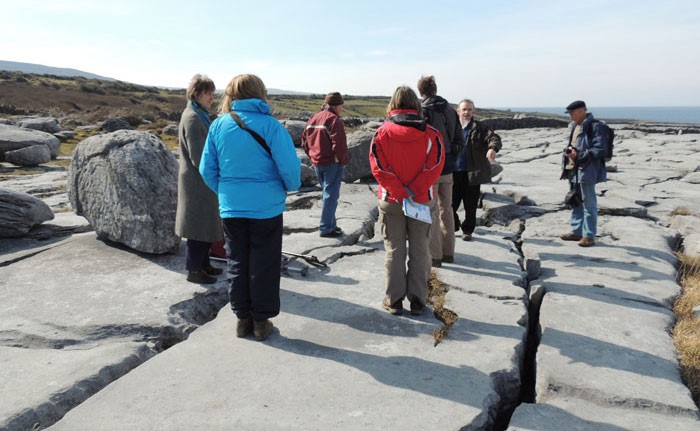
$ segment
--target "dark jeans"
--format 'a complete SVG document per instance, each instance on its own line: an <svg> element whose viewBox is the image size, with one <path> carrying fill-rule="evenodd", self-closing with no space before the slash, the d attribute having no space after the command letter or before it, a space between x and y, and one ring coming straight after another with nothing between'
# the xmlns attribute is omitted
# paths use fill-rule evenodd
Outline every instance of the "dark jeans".
<svg viewBox="0 0 700 431"><path fill-rule="evenodd" d="M251 316L256 320L262 320L278 316L280 309L280 266L282 245L283 223L282 213L278 216L267 219L233 218L224 218L223 223L226 245L228 268L229 296L232 309L238 318L246 318Z"/></svg>
<svg viewBox="0 0 700 431"><path fill-rule="evenodd" d="M455 226L460 226L463 233L471 235L474 231L476 226L476 212L480 196L480 184L471 185L469 182L467 172L453 172L453 177L454 181L453 185L452 206L454 213ZM457 211L461 203L464 206L465 216L464 222L460 224L460 220Z"/></svg>
<svg viewBox="0 0 700 431"><path fill-rule="evenodd" d="M205 242L191 239L187 239L186 246L186 269L189 271L199 271L210 266L209 251L211 244L210 242Z"/></svg>

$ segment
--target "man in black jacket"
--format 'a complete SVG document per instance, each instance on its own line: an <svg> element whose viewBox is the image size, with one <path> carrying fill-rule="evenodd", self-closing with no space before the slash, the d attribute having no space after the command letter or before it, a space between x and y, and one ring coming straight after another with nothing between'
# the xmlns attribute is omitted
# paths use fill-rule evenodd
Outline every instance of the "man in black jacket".
<svg viewBox="0 0 700 431"><path fill-rule="evenodd" d="M465 144L457 113L444 98L437 95L437 87L433 76L423 76L417 84L422 100L423 115L429 124L438 130L442 136L445 144L445 164L440 177L433 187L435 195L431 209L432 222L430 248L433 267L440 267L444 261L450 263L454 261L455 236L454 214L452 209L453 171L457 155Z"/></svg>
<svg viewBox="0 0 700 431"><path fill-rule="evenodd" d="M502 146L501 139L492 129L473 118L475 111L474 102L468 99L463 99L458 106L459 118L466 143L463 150L458 155L453 174L454 181L452 207L454 211L454 217L456 224L462 228L462 240L471 241L476 224L476 212L480 195L480 185L491 181L491 166ZM463 202L465 213L465 220L460 226L457 210Z"/></svg>

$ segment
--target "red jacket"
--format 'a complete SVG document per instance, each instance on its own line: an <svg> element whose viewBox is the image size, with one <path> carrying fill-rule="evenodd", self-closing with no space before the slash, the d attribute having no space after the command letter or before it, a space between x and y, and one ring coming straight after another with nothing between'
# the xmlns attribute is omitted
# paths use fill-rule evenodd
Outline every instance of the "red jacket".
<svg viewBox="0 0 700 431"><path fill-rule="evenodd" d="M440 176L444 163L444 145L440 133L417 114L416 110L396 110L390 112L385 122L376 132L370 146L369 159L373 175L379 184L379 199L391 202L400 203L412 193L414 202L427 203L432 199L432 186Z"/></svg>
<svg viewBox="0 0 700 431"><path fill-rule="evenodd" d="M341 118L331 109L325 109L317 113L308 120L305 130L302 133L302 146L304 150L309 157L314 166L326 166L337 162L345 166L348 162L348 152L344 124Z"/></svg>

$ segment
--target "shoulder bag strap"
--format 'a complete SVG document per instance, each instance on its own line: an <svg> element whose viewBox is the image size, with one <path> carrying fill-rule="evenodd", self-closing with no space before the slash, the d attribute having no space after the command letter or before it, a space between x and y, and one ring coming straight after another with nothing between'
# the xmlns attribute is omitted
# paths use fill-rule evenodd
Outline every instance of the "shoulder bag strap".
<svg viewBox="0 0 700 431"><path fill-rule="evenodd" d="M269 147L263 137L262 137L257 133L249 128L247 126L242 120L234 111L230 111L231 116L240 128L246 131L253 136L256 141L264 148L267 153L271 156L271 151Z"/></svg>

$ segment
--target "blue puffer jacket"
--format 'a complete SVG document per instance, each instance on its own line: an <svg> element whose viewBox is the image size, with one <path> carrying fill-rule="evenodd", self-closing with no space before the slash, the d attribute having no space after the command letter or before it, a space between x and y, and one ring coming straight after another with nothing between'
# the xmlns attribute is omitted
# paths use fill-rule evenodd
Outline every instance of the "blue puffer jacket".
<svg viewBox="0 0 700 431"><path fill-rule="evenodd" d="M575 143L569 144L575 146L577 150L578 182L585 183L598 183L607 181L607 173L604 159L607 153L606 143L607 139L605 128L601 127L599 122L594 122L593 114L588 113L582 124L582 130ZM567 164L568 158L564 155L562 159L563 167ZM570 141L573 134L573 130L570 136ZM589 132L592 137L592 139L589 139ZM571 182L576 179L570 178ZM592 126L592 134L590 132Z"/></svg>
<svg viewBox="0 0 700 431"><path fill-rule="evenodd" d="M286 191L298 190L301 184L300 177L300 163L290 135L280 123L270 115L271 111L269 105L260 99L234 100L232 107L247 126L263 137L271 150L272 156L246 131L240 128L229 114L220 116L210 126L200 165L200 172L207 186L218 194L220 218L242 218L265 219L277 216L285 210Z"/></svg>

